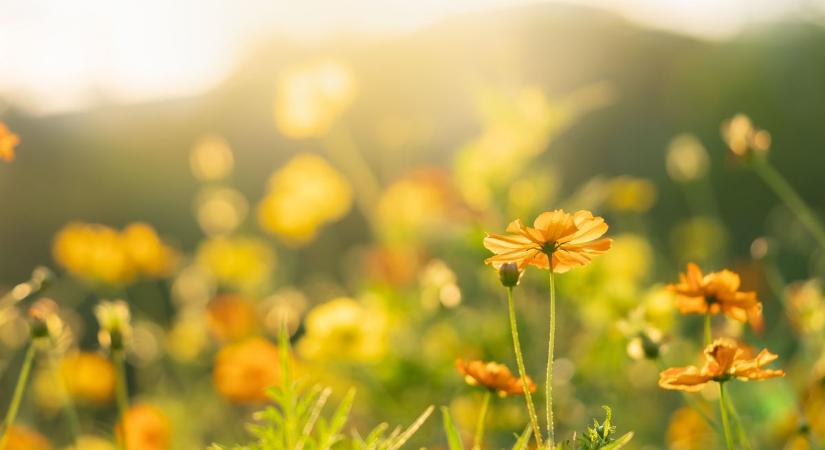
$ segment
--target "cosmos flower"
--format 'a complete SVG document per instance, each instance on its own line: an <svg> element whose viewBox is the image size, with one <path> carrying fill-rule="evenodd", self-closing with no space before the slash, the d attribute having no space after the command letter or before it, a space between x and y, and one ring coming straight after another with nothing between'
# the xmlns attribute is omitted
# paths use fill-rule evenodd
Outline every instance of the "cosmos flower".
<svg viewBox="0 0 825 450"><path fill-rule="evenodd" d="M4 123L0 122L0 159L9 162L13 161L15 154L14 148L19 144L20 140L18 136L9 130L9 129Z"/></svg>
<svg viewBox="0 0 825 450"><path fill-rule="evenodd" d="M466 383L472 386L482 386L496 392L502 397L524 394L523 381L512 374L509 368L505 365L494 362L487 362L479 360L465 361L459 358L456 362L456 366L460 374L464 375ZM530 377L526 377L526 382L530 392L535 392L536 386Z"/></svg>
<svg viewBox="0 0 825 450"><path fill-rule="evenodd" d="M150 405L138 404L129 408L124 417L126 442L124 447L130 450L168 450L171 445L171 426L168 417L158 408ZM116 434L120 437L124 432L119 424L116 428Z"/></svg>
<svg viewBox="0 0 825 450"><path fill-rule="evenodd" d="M705 275L696 264L689 263L685 274L681 274L679 283L669 285L668 289L676 294L678 308L682 314L717 314L722 313L735 320L742 322L746 322L750 320L753 325L761 323L762 304L757 297L755 292L744 292L739 290L741 283L739 275L727 269L717 272L712 272Z"/></svg>
<svg viewBox="0 0 825 450"><path fill-rule="evenodd" d="M279 353L277 347L264 338L257 337L224 346L216 355L213 373L213 383L217 391L230 402L240 404L251 404L264 402L267 398L266 390L280 383Z"/></svg>
<svg viewBox="0 0 825 450"><path fill-rule="evenodd" d="M576 267L588 264L594 256L604 253L611 247L612 240L608 238L599 238L607 231L608 226L602 217L596 217L589 211L579 211L571 215L562 210L556 210L551 212L544 212L536 218L532 227L526 226L518 219L510 223L507 228L507 235L489 234L484 238L484 247L496 254L484 261L488 264L492 264L497 269L506 263L513 262L521 269L529 265L544 269L552 268L553 272L562 273Z"/></svg>
<svg viewBox="0 0 825 450"><path fill-rule="evenodd" d="M721 383L734 378L744 381L765 379L784 376L784 371L762 368L779 357L763 348L755 357L749 348L740 345L735 341L724 337L715 341L704 350L705 362L701 368L694 366L671 368L667 369L660 373L659 386L664 389L696 392L700 390L708 383L712 381Z"/></svg>

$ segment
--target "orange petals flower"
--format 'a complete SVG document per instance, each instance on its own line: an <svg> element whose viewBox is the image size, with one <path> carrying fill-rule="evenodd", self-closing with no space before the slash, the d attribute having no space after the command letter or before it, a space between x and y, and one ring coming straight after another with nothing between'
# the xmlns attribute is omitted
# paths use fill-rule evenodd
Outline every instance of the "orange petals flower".
<svg viewBox="0 0 825 450"><path fill-rule="evenodd" d="M14 148L20 143L20 139L16 134L12 133L4 123L0 122L0 159L9 162L13 161L15 154Z"/></svg>
<svg viewBox="0 0 825 450"><path fill-rule="evenodd" d="M524 394L524 389L522 379L515 377L511 372L507 366L494 362L487 362L479 360L475 360L466 362L459 358L456 362L456 366L459 372L464 376L467 383L472 386L482 386L497 392L501 397ZM526 382L530 392L535 392L536 386L530 377L526 377Z"/></svg>
<svg viewBox="0 0 825 450"><path fill-rule="evenodd" d="M518 219L510 223L507 228L507 235L489 234L484 238L484 247L496 254L484 261L497 269L505 263L516 263L521 270L530 264L542 269L552 268L553 272L562 273L576 267L585 265L591 261L594 256L604 253L611 247L612 240L608 238L599 238L607 231L608 226L602 217L596 217L589 211L578 211L572 215L561 210L556 210L551 212L544 212L536 218L532 227L526 226Z"/></svg>
<svg viewBox="0 0 825 450"><path fill-rule="evenodd" d="M778 356L763 348L755 357L750 348L741 346L736 341L725 338L716 340L704 350L705 360L704 366L700 368L693 366L667 369L660 373L659 386L665 389L693 392L701 390L710 381L722 382L734 378L744 381L765 379L784 376L784 370L763 369L764 366L776 360Z"/></svg>
<svg viewBox="0 0 825 450"><path fill-rule="evenodd" d="M256 337L224 346L217 354L213 372L213 382L217 391L230 402L238 404L250 404L261 403L267 400L267 389L280 383L279 351L277 347L264 338Z"/></svg>
<svg viewBox="0 0 825 450"><path fill-rule="evenodd" d="M668 289L677 294L678 308L682 314L714 314L723 313L729 317L741 322L749 321L753 324L761 323L762 304L757 297L755 292L744 292L739 290L741 282L739 275L727 269L705 275L696 264L690 263L687 267L686 273L680 275L679 283L669 285Z"/></svg>
<svg viewBox="0 0 825 450"><path fill-rule="evenodd" d="M125 441L124 448L131 450L167 450L171 448L171 426L168 417L159 409L153 406L144 404L138 404L129 408L122 423L125 423ZM123 427L119 423L115 429L118 440L123 439Z"/></svg>

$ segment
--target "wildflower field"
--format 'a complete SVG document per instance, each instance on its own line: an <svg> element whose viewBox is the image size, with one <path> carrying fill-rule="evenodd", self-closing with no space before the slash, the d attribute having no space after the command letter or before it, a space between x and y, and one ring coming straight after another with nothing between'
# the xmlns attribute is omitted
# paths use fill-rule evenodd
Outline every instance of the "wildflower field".
<svg viewBox="0 0 825 450"><path fill-rule="evenodd" d="M427 448L453 450L658 450L797 450L825 448L825 158L823 28L820 18L762 25L722 38L704 39L637 23L610 12L578 6L540 3L458 15L389 35L346 33L305 41L274 35L248 45L225 76L196 92L134 100L103 88L67 110L56 96L40 103L0 84L0 450L388 450Z"/></svg>

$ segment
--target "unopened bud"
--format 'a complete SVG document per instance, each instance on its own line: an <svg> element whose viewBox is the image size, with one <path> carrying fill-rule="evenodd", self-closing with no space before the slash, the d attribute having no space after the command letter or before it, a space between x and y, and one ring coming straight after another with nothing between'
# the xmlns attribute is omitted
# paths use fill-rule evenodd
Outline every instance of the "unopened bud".
<svg viewBox="0 0 825 450"><path fill-rule="evenodd" d="M519 284L521 273L516 263L505 263L498 269L499 273L500 280L503 286L510 288L517 286Z"/></svg>

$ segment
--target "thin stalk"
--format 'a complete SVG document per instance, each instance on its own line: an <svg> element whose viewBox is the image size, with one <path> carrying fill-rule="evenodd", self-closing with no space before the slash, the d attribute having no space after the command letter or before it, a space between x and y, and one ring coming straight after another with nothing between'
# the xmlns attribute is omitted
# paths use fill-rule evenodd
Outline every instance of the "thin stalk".
<svg viewBox="0 0 825 450"><path fill-rule="evenodd" d="M0 437L0 450L5 450L7 443L9 431L13 425L20 405L34 360L36 351L33 341L28 347L22 367L21 371L18 377L9 408L4 420L2 439Z"/></svg>
<svg viewBox="0 0 825 450"><path fill-rule="evenodd" d="M751 446L737 410L734 405L732 400L730 396L727 396L726 401L726 405L733 419L734 424L737 430L738 438L740 444L744 450L751 450Z"/></svg>
<svg viewBox="0 0 825 450"><path fill-rule="evenodd" d="M80 428L78 415L74 401L72 397L67 390L66 384L60 371L60 366L58 358L52 352L50 355L50 361L53 373L60 390L65 414L68 422L72 446L76 445L77 439L80 434Z"/></svg>
<svg viewBox="0 0 825 450"><path fill-rule="evenodd" d="M473 450L480 450L483 439L487 413L491 397L491 391L486 389L483 397L481 409L478 417L474 440Z"/></svg>
<svg viewBox="0 0 825 450"><path fill-rule="evenodd" d="M112 350L112 356L116 370L116 400L118 411L120 427L121 433L118 445L121 450L127 450L126 421L126 413L128 409L128 389L126 376L125 359L124 350Z"/></svg>
<svg viewBox="0 0 825 450"><path fill-rule="evenodd" d="M711 345L712 341L711 315L709 312L705 314L704 329L704 334L705 346Z"/></svg>
<svg viewBox="0 0 825 450"><path fill-rule="evenodd" d="M783 176L766 160L756 160L751 165L754 170L795 215L822 248L825 249L825 229L813 211L796 192Z"/></svg>
<svg viewBox="0 0 825 450"><path fill-rule="evenodd" d="M535 406L533 402L532 395L526 382L527 378L519 337L513 297L513 288L508 286L508 304L511 332L513 340L513 345L520 379L522 380L522 384L529 417L534 436L537 444L537 448L541 449L543 446L541 432L538 422Z"/></svg>
<svg viewBox="0 0 825 450"><path fill-rule="evenodd" d="M548 356L546 372L546 384L545 388L546 400L546 418L547 422L548 442L549 447L553 448L555 444L552 402L552 390L553 368L554 354L556 311L556 299L554 274L551 266L549 270L550 308L550 315L548 352Z"/></svg>
<svg viewBox="0 0 825 450"><path fill-rule="evenodd" d="M719 383L720 394L719 403L720 411L724 432L724 434L727 450L734 450L733 439L730 430L728 415L726 404L726 395L724 385L724 383Z"/></svg>

